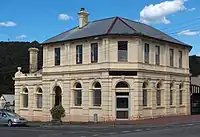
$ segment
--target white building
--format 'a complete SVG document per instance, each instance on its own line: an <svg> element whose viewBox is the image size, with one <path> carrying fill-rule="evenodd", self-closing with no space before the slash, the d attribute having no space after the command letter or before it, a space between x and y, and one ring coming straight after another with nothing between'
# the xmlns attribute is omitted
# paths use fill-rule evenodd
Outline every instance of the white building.
<svg viewBox="0 0 200 137"><path fill-rule="evenodd" d="M130 119L128 120L142 119L173 115L190 115L189 71L189 52L192 47L169 36L150 26L127 19L119 17L109 18L88 22L88 13L82 8L79 13L79 26L58 35L42 43L43 47L43 69L37 72L37 54L38 50L35 48L30 48L30 74L24 74L20 69L15 75L15 111L30 120L51 120L50 109L55 105L62 104L66 111L66 117L62 120L67 121L89 121L93 120L93 115L97 113L99 121L109 121L119 119Z"/></svg>

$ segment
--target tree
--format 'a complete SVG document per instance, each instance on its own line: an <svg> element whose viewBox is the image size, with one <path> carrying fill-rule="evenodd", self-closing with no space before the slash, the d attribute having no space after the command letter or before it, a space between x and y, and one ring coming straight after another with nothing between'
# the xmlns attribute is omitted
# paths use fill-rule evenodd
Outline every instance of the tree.
<svg viewBox="0 0 200 137"><path fill-rule="evenodd" d="M62 118L65 117L65 109L61 106L63 105L57 105L59 106L55 106L50 110L52 117L53 120L52 121L53 123L58 122L62 123Z"/></svg>

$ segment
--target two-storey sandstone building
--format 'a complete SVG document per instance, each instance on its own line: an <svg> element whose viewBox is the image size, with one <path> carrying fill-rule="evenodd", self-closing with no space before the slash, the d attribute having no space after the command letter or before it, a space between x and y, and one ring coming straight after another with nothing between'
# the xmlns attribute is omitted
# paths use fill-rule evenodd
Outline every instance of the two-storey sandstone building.
<svg viewBox="0 0 200 137"><path fill-rule="evenodd" d="M156 29L144 24L120 17L114 17L88 22L88 14L83 7L79 13L79 25L42 43L43 49L43 69L38 71L37 68L37 55L38 49L34 48L30 48L30 73L24 74L19 68L15 75L15 111L30 120L42 120L44 121L51 120L50 109L55 105L62 104L66 111L65 121L92 121L96 113L99 121L108 121L122 119L130 120L151 118L163 116L176 115L190 115L189 74L189 52L192 47L171 37Z"/></svg>

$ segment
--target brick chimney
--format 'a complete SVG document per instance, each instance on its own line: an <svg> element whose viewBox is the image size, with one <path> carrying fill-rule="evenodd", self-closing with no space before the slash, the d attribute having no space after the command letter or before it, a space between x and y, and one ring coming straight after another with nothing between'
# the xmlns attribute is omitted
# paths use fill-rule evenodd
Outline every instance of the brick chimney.
<svg viewBox="0 0 200 137"><path fill-rule="evenodd" d="M81 8L79 12L78 11L79 19L79 28L81 28L88 24L88 14L89 16L88 12L85 11L85 8Z"/></svg>
<svg viewBox="0 0 200 137"><path fill-rule="evenodd" d="M29 72L32 73L36 72L38 68L38 50L39 52L38 48L29 48Z"/></svg>

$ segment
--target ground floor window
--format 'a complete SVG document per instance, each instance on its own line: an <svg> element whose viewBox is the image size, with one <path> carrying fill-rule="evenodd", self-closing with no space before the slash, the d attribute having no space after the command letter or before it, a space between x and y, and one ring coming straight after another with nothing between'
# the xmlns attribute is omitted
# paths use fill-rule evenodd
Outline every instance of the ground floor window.
<svg viewBox="0 0 200 137"><path fill-rule="evenodd" d="M158 83L156 87L157 87L156 92L156 102L157 106L161 106L161 98L162 100L161 93L161 83Z"/></svg>
<svg viewBox="0 0 200 137"><path fill-rule="evenodd" d="M60 87L58 86L57 85L54 89L55 95L55 106L62 105L62 91Z"/></svg>
<svg viewBox="0 0 200 137"><path fill-rule="evenodd" d="M145 81L143 84L143 106L147 106L148 104L148 96L147 87L147 83Z"/></svg>
<svg viewBox="0 0 200 137"><path fill-rule="evenodd" d="M77 106L81 106L82 104L82 85L80 83L76 83L75 85L74 96L74 105Z"/></svg>
<svg viewBox="0 0 200 137"><path fill-rule="evenodd" d="M97 84L96 82L93 88L93 106L101 106L101 85L98 81Z"/></svg>
<svg viewBox="0 0 200 137"><path fill-rule="evenodd" d="M40 108L41 110L42 106L42 89L40 88L37 89L36 100L37 108Z"/></svg>
<svg viewBox="0 0 200 137"><path fill-rule="evenodd" d="M28 108L28 89L26 87L24 90L23 88L22 97L22 102L23 108Z"/></svg>

